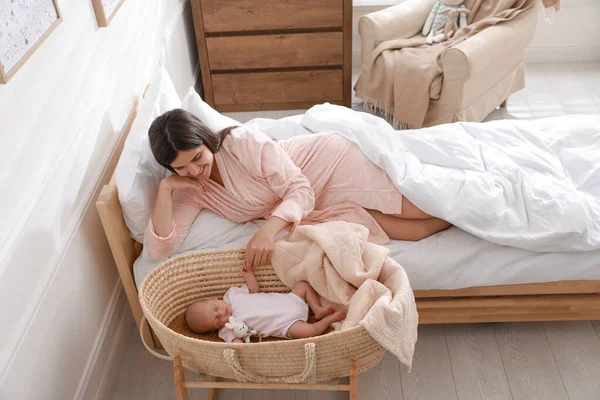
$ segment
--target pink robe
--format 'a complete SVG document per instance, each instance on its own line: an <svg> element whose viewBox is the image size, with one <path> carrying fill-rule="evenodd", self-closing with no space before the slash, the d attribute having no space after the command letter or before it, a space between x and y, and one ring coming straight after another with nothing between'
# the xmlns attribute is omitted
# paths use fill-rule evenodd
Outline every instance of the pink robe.
<svg viewBox="0 0 600 400"><path fill-rule="evenodd" d="M300 223L313 223L340 220L362 224L368 228L370 233L369 240L383 245L390 239L366 209L378 210L386 214L402 214L402 196L385 172L365 157L358 146L334 132L300 136L276 143L263 133L238 127L227 137L215 158L224 186L210 180L199 181L196 188L175 193L173 197L173 229L167 237L160 237L155 233L151 218L148 224L145 235L145 243L152 258L159 259L169 256L177 250L186 236L191 225L202 208L206 208L233 222L244 222L276 216L296 226Z"/></svg>

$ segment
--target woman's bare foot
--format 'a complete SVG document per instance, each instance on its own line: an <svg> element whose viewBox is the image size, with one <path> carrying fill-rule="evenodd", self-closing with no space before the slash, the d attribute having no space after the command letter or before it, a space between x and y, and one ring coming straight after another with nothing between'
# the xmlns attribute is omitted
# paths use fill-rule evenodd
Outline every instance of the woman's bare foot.
<svg viewBox="0 0 600 400"><path fill-rule="evenodd" d="M312 310L316 320L320 320L326 316L327 316L331 314L335 311L334 307L330 305L331 306L323 307L319 307L318 309L314 309Z"/></svg>

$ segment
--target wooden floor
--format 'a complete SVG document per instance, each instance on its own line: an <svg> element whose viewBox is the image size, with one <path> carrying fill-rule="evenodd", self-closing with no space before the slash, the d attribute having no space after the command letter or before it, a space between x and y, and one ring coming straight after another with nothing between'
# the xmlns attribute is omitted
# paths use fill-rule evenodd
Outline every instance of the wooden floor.
<svg viewBox="0 0 600 400"><path fill-rule="evenodd" d="M413 400L531 399L550 400L600 400L600 321L568 322L438 325L420 327L415 358L411 374L388 353L382 362L372 370L358 377L359 400ZM600 63L578 64L535 64L526 66L526 89L512 96L507 110L496 110L487 119L513 118L528 119L568 114L600 114ZM111 400L175 399L171 363L153 358L143 347L136 333L132 332L130 344ZM330 400L347 398L345 394L324 392L246 390L218 390L218 398L229 400L279 399L284 400ZM301 110L226 114L242 123L256 117L277 118L304 112ZM189 400L206 399L206 391L192 389ZM361 104L357 101L352 108L361 109ZM189 380L193 378L193 372L187 371Z"/></svg>
<svg viewBox="0 0 600 400"><path fill-rule="evenodd" d="M358 398L366 400L449 400L494 399L587 400L600 399L600 322L577 322L517 323L452 325L426 325L420 327L414 363L410 373L390 353L373 369L358 377ZM145 350L134 331L112 400L175 399L171 362L156 359ZM218 390L218 400L335 400L347 398L347 394L326 392L247 390ZM190 400L206 399L205 390L189 390ZM187 370L187 379L194 379L194 374Z"/></svg>

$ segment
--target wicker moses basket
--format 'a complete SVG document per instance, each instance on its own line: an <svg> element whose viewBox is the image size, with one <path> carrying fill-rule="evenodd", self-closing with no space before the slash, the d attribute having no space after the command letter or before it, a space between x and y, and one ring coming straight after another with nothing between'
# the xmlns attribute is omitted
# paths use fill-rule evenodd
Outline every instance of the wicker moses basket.
<svg viewBox="0 0 600 400"><path fill-rule="evenodd" d="M370 336L362 326L305 339L270 341L246 344L218 342L185 336L168 327L193 302L202 298L217 297L221 298L231 286L242 286L245 282L239 270L244 258L243 249L209 251L179 256L164 262L147 276L141 285L139 296L144 314L163 347L171 357L161 356L182 363L186 368L214 377L235 379L241 382L252 382L266 384L275 384L278 389L287 384L304 384L307 389L314 390L321 386L328 386L320 390L335 390L329 385L315 385L314 383L346 376L354 376L375 366L384 356L386 350ZM254 272L263 292L290 292L277 276L271 266L262 266ZM224 381L222 386L210 385L185 385L185 387L228 387ZM342 385L336 390L349 390L353 399L352 385ZM148 348L154 355L159 355Z"/></svg>

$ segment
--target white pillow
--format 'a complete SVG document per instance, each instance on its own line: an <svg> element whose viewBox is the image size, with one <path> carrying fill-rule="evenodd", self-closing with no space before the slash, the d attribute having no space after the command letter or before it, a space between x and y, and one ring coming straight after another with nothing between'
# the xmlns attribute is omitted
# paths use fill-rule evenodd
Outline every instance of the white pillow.
<svg viewBox="0 0 600 400"><path fill-rule="evenodd" d="M301 121L303 114L278 119L256 118L244 124L247 128L258 130L268 135L275 140L285 140L300 135L314 133L302 125ZM205 103L192 86L182 101L182 108L196 116L213 131L217 132L225 128L232 126L238 126L242 124L235 120L221 114Z"/></svg>
<svg viewBox="0 0 600 400"><path fill-rule="evenodd" d="M169 110L181 107L181 101L167 72L161 68L159 75L151 85L146 96L139 103L136 116L130 132L125 142L122 154L117 165L115 178L116 184L125 222L131 232L132 237L138 241L143 243L144 232L154 204L159 184L161 180L172 173L160 165L155 159L150 148L148 136L148 130L153 120L158 116Z"/></svg>
<svg viewBox="0 0 600 400"><path fill-rule="evenodd" d="M301 124L303 114L290 116L276 120L264 118L256 118L251 120L244 124L243 126L260 131L266 134L276 141L290 139L297 136L314 134L308 129Z"/></svg>
<svg viewBox="0 0 600 400"><path fill-rule="evenodd" d="M239 122L221 114L206 103L201 98L192 86L184 98L181 107L198 118L210 129L214 132L217 132L228 127L241 125Z"/></svg>

